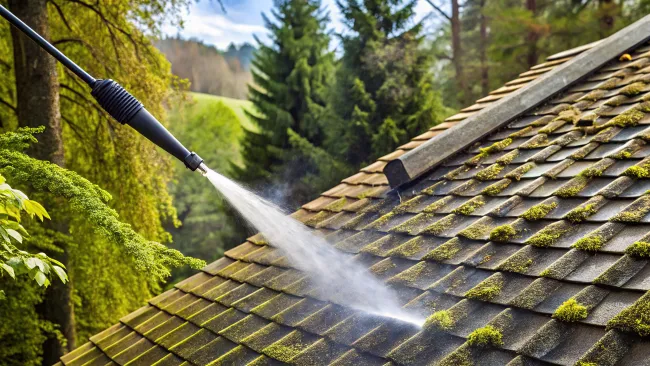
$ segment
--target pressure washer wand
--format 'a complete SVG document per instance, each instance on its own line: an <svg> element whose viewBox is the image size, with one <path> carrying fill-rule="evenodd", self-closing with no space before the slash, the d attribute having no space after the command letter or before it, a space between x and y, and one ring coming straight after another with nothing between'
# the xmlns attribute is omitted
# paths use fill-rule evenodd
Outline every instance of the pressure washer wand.
<svg viewBox="0 0 650 366"><path fill-rule="evenodd" d="M200 157L186 148L153 116L149 113L139 101L115 81L108 79L96 79L71 60L31 28L0 4L0 15L31 39L91 87L91 94L105 111L120 123L129 125L148 139L184 163L186 167L194 171L198 169L203 174L207 173L207 168Z"/></svg>

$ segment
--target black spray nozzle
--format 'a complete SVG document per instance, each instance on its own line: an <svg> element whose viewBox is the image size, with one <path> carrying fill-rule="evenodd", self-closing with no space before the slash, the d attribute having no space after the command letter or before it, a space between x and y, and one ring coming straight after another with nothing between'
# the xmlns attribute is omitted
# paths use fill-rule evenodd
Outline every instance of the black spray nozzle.
<svg viewBox="0 0 650 366"><path fill-rule="evenodd" d="M128 124L145 137L184 163L192 171L199 169L204 174L207 168L202 164L203 160L195 153L188 150L154 117L150 114L138 100L117 83L112 80L97 80L67 57L41 36L0 4L0 15L6 19L14 26L21 31L85 82L92 88L92 94L103 109L119 122L123 124Z"/></svg>
<svg viewBox="0 0 650 366"><path fill-rule="evenodd" d="M92 86L92 96L97 100L101 107L111 115L114 119L123 124L127 124L151 141L184 163L186 167L194 171L198 168L203 161L197 154L188 150L153 116L149 113L139 101L115 81L111 80L97 80Z"/></svg>

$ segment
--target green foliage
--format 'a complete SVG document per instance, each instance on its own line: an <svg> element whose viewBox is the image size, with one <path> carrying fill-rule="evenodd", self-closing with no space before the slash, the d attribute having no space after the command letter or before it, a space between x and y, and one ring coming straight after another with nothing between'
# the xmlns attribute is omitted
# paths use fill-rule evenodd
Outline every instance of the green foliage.
<svg viewBox="0 0 650 366"><path fill-rule="evenodd" d="M588 315L588 311L586 307L575 300L576 299L571 298L559 306L553 314L553 318L566 322L575 322L581 320L586 319Z"/></svg>
<svg viewBox="0 0 650 366"><path fill-rule="evenodd" d="M41 221L45 218L50 218L48 213L38 202L30 200L23 192L12 188L6 182L4 177L0 174L0 243L0 277L8 276L15 280L18 275L26 275L40 286L45 287L49 286L51 277L56 276L65 284L68 280L64 265L54 259L50 258L44 253L32 254L24 250L19 249L23 243L23 238L29 235L21 223L21 212L31 217L37 216Z"/></svg>
<svg viewBox="0 0 650 366"><path fill-rule="evenodd" d="M323 11L319 0L300 1L284 0L275 3L274 21L265 17L266 28L270 31L272 43L268 45L261 44L253 62L253 78L256 85L249 88L249 96L260 115L250 115L259 127L258 131L246 130L242 146L245 167L233 166L235 178L254 185L284 186L284 205L297 207L333 185L344 176L347 170L339 167L323 148L327 132L327 113L326 92L333 70L333 54L328 50L330 38L326 30L328 15Z"/></svg>
<svg viewBox="0 0 650 366"><path fill-rule="evenodd" d="M490 325L474 330L468 337L468 344L475 346L492 346L497 347L503 345L503 337L502 332L498 329Z"/></svg>
<svg viewBox="0 0 650 366"><path fill-rule="evenodd" d="M394 150L410 138L441 122L441 114L445 112L438 93L434 88L429 70L431 63L430 53L422 48L423 41L421 24L412 25L415 4L411 1L359 0L347 0L338 3L346 30L341 36L344 53L336 74L336 82L332 92L332 107L337 118L337 126L329 139L330 151L336 152L340 159L351 163L353 167L358 167Z"/></svg>
<svg viewBox="0 0 650 366"><path fill-rule="evenodd" d="M212 186L206 183L204 178L198 174L189 174L188 169L179 164L174 167L176 178L169 188L174 200L174 206L183 225L178 226L169 221L165 228L172 234L173 242L170 246L190 256L203 259L209 262L216 260L227 250L243 241L246 235L246 228L236 223L228 205L222 200ZM181 98L173 100L170 117L175 123L170 126L170 131L181 141L191 141L193 149L199 152L211 168L229 176L230 163L241 164L242 160L239 148L239 141L244 132L243 125L248 123L235 113L234 109L238 107L229 100L200 94L190 94L191 101L187 102ZM171 283L175 282L191 274L191 270L185 266L174 271Z"/></svg>

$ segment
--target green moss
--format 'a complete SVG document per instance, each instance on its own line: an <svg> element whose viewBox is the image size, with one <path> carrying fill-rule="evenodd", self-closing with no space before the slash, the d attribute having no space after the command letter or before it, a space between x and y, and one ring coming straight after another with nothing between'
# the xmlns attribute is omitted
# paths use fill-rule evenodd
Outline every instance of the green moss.
<svg viewBox="0 0 650 366"><path fill-rule="evenodd" d="M369 191L365 191L361 193L356 196L357 199L361 200L365 198L367 198L367 197L369 193Z"/></svg>
<svg viewBox="0 0 650 366"><path fill-rule="evenodd" d="M400 232L413 234L417 231L416 229L422 226L422 224L435 218L435 215L430 213L421 213L408 220L397 226L389 230L392 232Z"/></svg>
<svg viewBox="0 0 650 366"><path fill-rule="evenodd" d="M527 162L529 163L524 164L508 173L504 176L507 178L514 179L518 181L520 180L522 176L535 167L535 164L531 162Z"/></svg>
<svg viewBox="0 0 650 366"><path fill-rule="evenodd" d="M563 235L571 230L571 228L568 223L561 221L552 224L539 231L538 233L528 239L525 243L533 246L540 247L549 247L556 243L559 238Z"/></svg>
<svg viewBox="0 0 650 366"><path fill-rule="evenodd" d="M644 113L635 109L631 109L613 118L598 128L604 128L612 126L617 126L623 128L636 126L640 120L644 117Z"/></svg>
<svg viewBox="0 0 650 366"><path fill-rule="evenodd" d="M640 241L636 241L638 242L635 242L627 248L625 252L630 255L635 257L646 258L650 258L650 242Z"/></svg>
<svg viewBox="0 0 650 366"><path fill-rule="evenodd" d="M434 365L438 366L474 366L471 352L467 349L462 346L456 349Z"/></svg>
<svg viewBox="0 0 650 366"><path fill-rule="evenodd" d="M609 220L613 222L634 223L640 222L643 217L650 212L650 196L646 194L638 199L624 210L616 215Z"/></svg>
<svg viewBox="0 0 650 366"><path fill-rule="evenodd" d="M517 157L520 151L516 149L502 156L496 160L496 163L504 165L507 165L511 163L513 159Z"/></svg>
<svg viewBox="0 0 650 366"><path fill-rule="evenodd" d="M452 196L446 196L434 202L422 210L423 213L433 213L440 209L450 202L453 198Z"/></svg>
<svg viewBox="0 0 650 366"><path fill-rule="evenodd" d="M346 207L347 201L346 197L343 197L331 203L325 207L324 206L324 210L327 210L335 212L340 212L345 205Z"/></svg>
<svg viewBox="0 0 650 366"><path fill-rule="evenodd" d="M423 260L427 260L444 261L448 260L454 257L462 248L459 238L453 238L433 250L423 257Z"/></svg>
<svg viewBox="0 0 650 366"><path fill-rule="evenodd" d="M627 96L633 96L638 94L642 92L645 87L645 83L641 82L636 82L623 87L619 92L619 93Z"/></svg>
<svg viewBox="0 0 650 366"><path fill-rule="evenodd" d="M553 318L566 322L574 322L586 319L588 315L587 307L577 302L575 299L571 298L559 306L553 314Z"/></svg>
<svg viewBox="0 0 650 366"><path fill-rule="evenodd" d="M634 304L627 308L626 308L613 318L607 324L608 328L616 328L634 332L641 336L650 336L650 292L646 292L642 297L637 300Z"/></svg>
<svg viewBox="0 0 650 366"><path fill-rule="evenodd" d="M605 102L605 105L615 107L619 106L622 102L626 101L627 99L626 97L622 95L618 95L609 99Z"/></svg>
<svg viewBox="0 0 650 366"><path fill-rule="evenodd" d="M422 230L421 233L435 235L439 235L443 232L447 230L453 225L456 220L456 216L452 214L444 217Z"/></svg>
<svg viewBox="0 0 650 366"><path fill-rule="evenodd" d="M294 357L301 353L304 347L300 344L283 345L279 344L272 344L264 349L263 352L268 356L283 362L288 362Z"/></svg>
<svg viewBox="0 0 650 366"><path fill-rule="evenodd" d="M506 261L499 265L497 269L499 270L523 274L527 272L530 266L534 263L532 258L525 253L517 252L506 260Z"/></svg>
<svg viewBox="0 0 650 366"><path fill-rule="evenodd" d="M632 151L637 149L629 148L631 149L623 149L616 153L609 156L609 157L614 159L621 160L627 159L631 157L634 151Z"/></svg>
<svg viewBox="0 0 650 366"><path fill-rule="evenodd" d="M539 220L549 215L547 214L558 206L558 202L552 202L547 204L543 203L538 204L530 208L521 215L521 217L529 221L534 221Z"/></svg>
<svg viewBox="0 0 650 366"><path fill-rule="evenodd" d="M441 310L434 313L426 319L423 328L427 330L440 330L445 331L451 329L455 324L455 318L450 310Z"/></svg>
<svg viewBox="0 0 650 366"><path fill-rule="evenodd" d="M494 164L484 169L483 170L476 174L476 179L483 181L491 180L496 178L503 169L505 167L499 164Z"/></svg>
<svg viewBox="0 0 650 366"><path fill-rule="evenodd" d="M596 363L592 362L578 361L575 366L600 366Z"/></svg>
<svg viewBox="0 0 650 366"><path fill-rule="evenodd" d="M610 90L616 88L620 80L621 79L615 78L611 78L606 81L598 86L599 89Z"/></svg>
<svg viewBox="0 0 650 366"><path fill-rule="evenodd" d="M636 166L631 166L625 170L622 174L622 175L636 178L649 178L650 176L650 169L649 171L646 167L640 166L638 166L634 165Z"/></svg>
<svg viewBox="0 0 650 366"><path fill-rule="evenodd" d="M453 213L465 215L469 215L475 211L477 209L485 205L485 199L481 196L477 196L452 211Z"/></svg>
<svg viewBox="0 0 650 366"><path fill-rule="evenodd" d="M370 223L368 227L375 228L377 228L385 224L392 218L395 216L395 212L389 212L371 223Z"/></svg>
<svg viewBox="0 0 650 366"><path fill-rule="evenodd" d="M403 244L392 250L387 253L388 256L396 256L400 257L409 258L420 252L422 249L422 245L424 241L423 237L419 236L409 240Z"/></svg>
<svg viewBox="0 0 650 366"><path fill-rule="evenodd" d="M572 197L576 195L586 186L589 181L589 179L583 176L577 176L571 180L554 192L554 196L558 196L563 198Z"/></svg>
<svg viewBox="0 0 650 366"><path fill-rule="evenodd" d="M509 179L503 179L485 188L482 192L482 193L487 195L490 196L494 196L500 193L504 190L510 185L512 181Z"/></svg>
<svg viewBox="0 0 650 366"><path fill-rule="evenodd" d="M513 226L509 224L505 224L497 227L493 229L490 233L490 240L498 242L506 242L510 239L517 235L517 230Z"/></svg>
<svg viewBox="0 0 650 366"><path fill-rule="evenodd" d="M466 228L457 234L460 236L475 240L479 240L484 238L489 232L491 227L488 225L477 223L475 223Z"/></svg>
<svg viewBox="0 0 650 366"><path fill-rule="evenodd" d="M486 301L490 301L491 300L500 294L504 284L504 278L502 274L498 273L491 276L485 280L480 283L476 286L465 293L465 297L475 299Z"/></svg>
<svg viewBox="0 0 650 366"><path fill-rule="evenodd" d="M512 133L507 137L513 138L520 137L529 133L533 130L533 128L532 126L528 126L518 131Z"/></svg>
<svg viewBox="0 0 650 366"><path fill-rule="evenodd" d="M548 145L548 136L545 134L538 134L533 137L518 147L521 149L533 149L546 146Z"/></svg>
<svg viewBox="0 0 650 366"><path fill-rule="evenodd" d="M500 330L490 325L485 326L485 327L474 330L468 337L468 344L474 346L489 346L498 347L503 345L503 336Z"/></svg>
<svg viewBox="0 0 650 366"><path fill-rule="evenodd" d="M565 215L565 220L566 219L574 223L577 223L583 221L588 217L596 213L597 211L594 204L587 204L582 207L578 207L572 210Z"/></svg>
<svg viewBox="0 0 650 366"><path fill-rule="evenodd" d="M575 248L586 251L598 251L602 247L605 242L604 238L600 235L596 234L581 238L571 246Z"/></svg>
<svg viewBox="0 0 650 366"><path fill-rule="evenodd" d="M502 151L503 150L513 142L513 138L507 138L503 140L495 143L485 148L480 148L480 152L488 155L491 154Z"/></svg>
<svg viewBox="0 0 650 366"><path fill-rule="evenodd" d="M589 167L580 172L579 175L588 178L597 177L601 176L604 171L614 163L614 161L610 159L603 159Z"/></svg>
<svg viewBox="0 0 650 366"><path fill-rule="evenodd" d="M525 309L532 309L541 303L561 285L561 282L542 278L538 278L511 301L511 305Z"/></svg>

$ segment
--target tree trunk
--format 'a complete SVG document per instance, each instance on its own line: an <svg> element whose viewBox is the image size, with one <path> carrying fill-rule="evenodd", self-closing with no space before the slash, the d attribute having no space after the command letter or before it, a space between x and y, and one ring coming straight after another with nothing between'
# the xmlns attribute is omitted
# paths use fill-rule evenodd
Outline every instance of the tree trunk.
<svg viewBox="0 0 650 366"><path fill-rule="evenodd" d="M608 37L612 32L615 23L616 5L613 0L599 0L598 5L599 5L600 19L600 38ZM622 7L622 1L621 4Z"/></svg>
<svg viewBox="0 0 650 366"><path fill-rule="evenodd" d="M28 152L32 157L49 161L63 167L65 165L59 102L59 84L55 60L28 38L12 27L11 32L14 55L14 67L16 83L17 113L19 125L25 127L46 126L44 133L38 136L39 143L32 146ZM73 307L71 299L72 284L64 285L56 279L52 279L52 286L46 290L44 300L38 310L42 318L59 325L61 331L67 340L67 348L54 337L50 337L43 345L43 364L51 365L57 362L59 357L67 350L74 348L76 339ZM13 13L45 38L49 39L49 29L47 13L47 0L8 0L9 8ZM52 229L67 233L67 224L60 222L45 223ZM65 253L53 255L71 270L68 265L68 255ZM62 246L65 251L65 243L56 243Z"/></svg>
<svg viewBox="0 0 650 366"><path fill-rule="evenodd" d="M462 106L465 107L470 103L467 100L468 96L467 85L464 75L462 55L463 55L461 40L461 32L460 9L458 0L451 0L452 13L450 21L451 22L452 52L452 56L455 72L456 81L460 97L459 99Z"/></svg>
<svg viewBox="0 0 650 366"><path fill-rule="evenodd" d="M489 68L487 58L488 33L487 28L487 18L485 15L485 10L486 0L481 0L480 5L480 46L480 54L481 76L481 86L482 96L487 96L490 91L489 86Z"/></svg>
<svg viewBox="0 0 650 366"><path fill-rule="evenodd" d="M527 35L526 40L528 44L528 50L526 58L527 65L528 69L534 66L538 63L538 50L537 43L539 39L539 35L537 29L530 29ZM532 13L533 23L536 16L537 8L537 4L536 0L526 0L526 9Z"/></svg>

